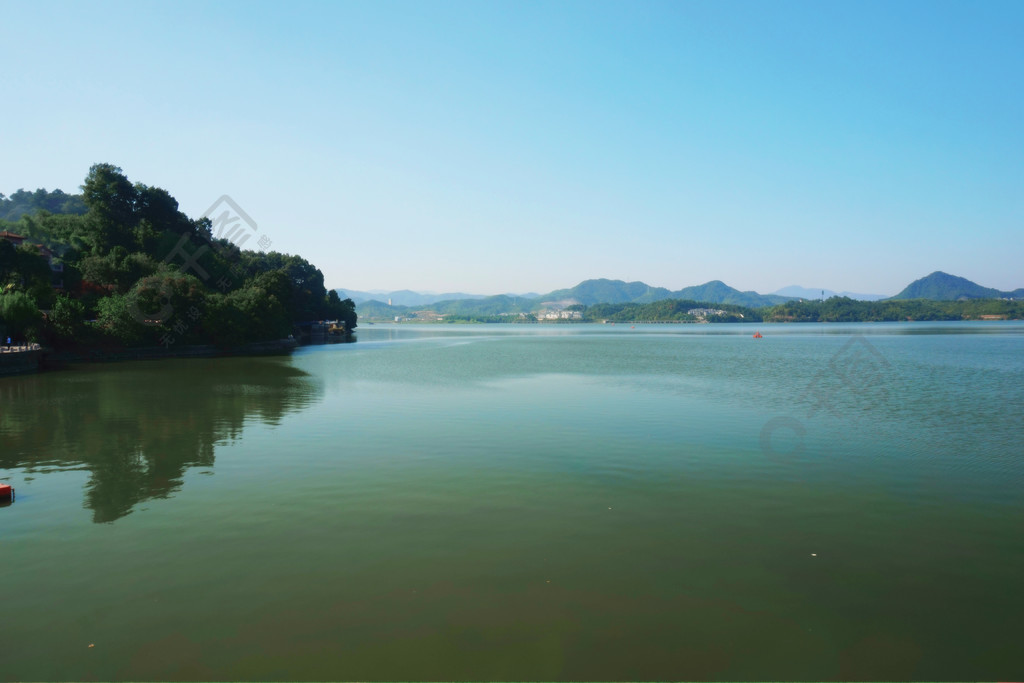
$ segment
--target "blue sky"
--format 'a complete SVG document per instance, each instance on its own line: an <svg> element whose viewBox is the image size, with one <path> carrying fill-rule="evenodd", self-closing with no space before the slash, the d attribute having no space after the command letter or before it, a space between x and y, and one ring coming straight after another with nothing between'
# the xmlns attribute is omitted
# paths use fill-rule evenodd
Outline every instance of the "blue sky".
<svg viewBox="0 0 1024 683"><path fill-rule="evenodd" d="M674 289L714 279L766 293L790 284L891 295L916 278L941 269L1004 290L1024 285L1024 2L821 2L632 2L0 3L0 62L5 103L0 109L0 193L42 187L76 191L93 162L117 163L131 180L167 188L190 216L200 216L220 195L229 194L272 240L272 249L303 255L322 269L329 287L494 293L553 290L596 276L641 281Z"/></svg>

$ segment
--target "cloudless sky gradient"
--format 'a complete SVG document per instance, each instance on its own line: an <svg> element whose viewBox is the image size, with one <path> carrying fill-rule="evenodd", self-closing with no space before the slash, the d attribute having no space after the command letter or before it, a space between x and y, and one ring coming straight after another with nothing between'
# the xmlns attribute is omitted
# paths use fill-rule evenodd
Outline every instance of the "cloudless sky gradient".
<svg viewBox="0 0 1024 683"><path fill-rule="evenodd" d="M939 269L1000 289L1024 288L1024 1L653 2L374 2L89 2L0 2L0 193L42 187L77 192L92 163L113 162L132 180L166 188L194 218L227 193L253 218L276 250L303 255L323 270L328 287L490 293L548 291L600 276L677 289L718 278L739 289L769 292L790 284L893 295L912 280Z"/></svg>

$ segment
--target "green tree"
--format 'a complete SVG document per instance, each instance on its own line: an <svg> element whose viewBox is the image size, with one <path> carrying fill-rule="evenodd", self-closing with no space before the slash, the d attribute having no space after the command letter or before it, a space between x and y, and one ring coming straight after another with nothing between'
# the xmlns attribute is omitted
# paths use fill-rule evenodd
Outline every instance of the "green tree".
<svg viewBox="0 0 1024 683"><path fill-rule="evenodd" d="M331 320L338 320L344 323L346 330L351 331L357 326L357 316L354 303L350 297L342 301L336 290L329 290L327 297L327 301L324 318Z"/></svg>
<svg viewBox="0 0 1024 683"><path fill-rule="evenodd" d="M97 320L96 325L100 332L110 341L127 346L133 346L138 344L149 335L149 329L140 321L134 302L126 294L115 294L99 300L96 305L97 313Z"/></svg>
<svg viewBox="0 0 1024 683"><path fill-rule="evenodd" d="M130 293L130 307L135 317L151 329L152 334L142 335L152 343L158 343L164 335L173 333L176 343L193 343L201 341L201 330L195 322L202 314L208 294L199 279L191 275L165 271L139 280Z"/></svg>
<svg viewBox="0 0 1024 683"><path fill-rule="evenodd" d="M181 212L175 197L161 188L130 182L119 167L107 163L91 166L80 197L40 190L0 198L0 210L19 217L11 230L47 247L62 267L58 275L34 248L16 249L6 241L0 242L0 292L23 292L51 314L42 331L51 341L101 339L121 345L158 344L173 334L174 343L210 342L232 345L287 336L294 321L337 319L353 330L357 321L354 303L326 291L322 272L303 258L294 255L246 251L224 239L213 237L209 218L191 219ZM65 293L58 298L52 285L63 286ZM83 317L97 320L81 328Z"/></svg>
<svg viewBox="0 0 1024 683"><path fill-rule="evenodd" d="M69 195L58 189L48 193L45 189L41 188L33 192L20 189L9 197L0 194L0 219L11 221L17 221L23 216L35 214L39 212L84 214L86 209L81 197L76 195Z"/></svg>
<svg viewBox="0 0 1024 683"><path fill-rule="evenodd" d="M232 347L254 341L268 341L286 337L291 332L291 322L285 308L275 296L258 287L247 287L224 294L215 294L208 297L202 323L203 331L220 347Z"/></svg>
<svg viewBox="0 0 1024 683"><path fill-rule="evenodd" d="M60 294L54 303L49 318L49 325L51 333L50 340L55 346L62 346L80 343L85 332L85 308L82 302Z"/></svg>
<svg viewBox="0 0 1024 683"><path fill-rule="evenodd" d="M0 291L22 291L28 293L41 305L48 308L52 303L55 296L52 285L53 273L46 258L41 255L37 246L25 243L16 248L5 240L0 240Z"/></svg>
<svg viewBox="0 0 1024 683"><path fill-rule="evenodd" d="M17 268L18 257L15 245L3 239L0 239L0 288L13 283L17 274Z"/></svg>
<svg viewBox="0 0 1024 683"><path fill-rule="evenodd" d="M81 259L78 266L82 279L98 285L113 285L117 292L124 293L130 290L139 279L156 274L159 265L154 259L146 254L136 252L132 253L122 246L116 246L104 255L91 255Z"/></svg>
<svg viewBox="0 0 1024 683"><path fill-rule="evenodd" d="M42 316L35 300L28 293L17 291L0 294L0 324L3 328L3 335L12 337L14 341L28 340L33 341L37 340L38 329Z"/></svg>
<svg viewBox="0 0 1024 683"><path fill-rule="evenodd" d="M87 217L95 234L95 247L103 253L116 246L130 248L134 246L135 238L134 231L139 219L136 210L138 199L138 192L119 167L104 163L92 166L82 187L83 199L89 210Z"/></svg>
<svg viewBox="0 0 1024 683"><path fill-rule="evenodd" d="M293 322L326 319L327 295L322 272L300 256L282 254L277 252L262 253L252 252L244 252L243 257L247 268L257 271L280 270L284 272L290 285L288 293L280 299L285 303Z"/></svg>

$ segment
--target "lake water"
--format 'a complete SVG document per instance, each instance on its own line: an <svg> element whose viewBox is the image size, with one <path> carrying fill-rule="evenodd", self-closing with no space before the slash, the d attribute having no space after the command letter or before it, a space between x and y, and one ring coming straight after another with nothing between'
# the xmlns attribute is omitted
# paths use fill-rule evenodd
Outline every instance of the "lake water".
<svg viewBox="0 0 1024 683"><path fill-rule="evenodd" d="M16 487L15 504L0 509L0 678L7 680L432 679L949 679L1020 680L1024 606L1024 324L761 325L762 340L746 325L363 325L356 344L300 348L292 357L177 360L79 366L60 372L0 379L0 478Z"/></svg>

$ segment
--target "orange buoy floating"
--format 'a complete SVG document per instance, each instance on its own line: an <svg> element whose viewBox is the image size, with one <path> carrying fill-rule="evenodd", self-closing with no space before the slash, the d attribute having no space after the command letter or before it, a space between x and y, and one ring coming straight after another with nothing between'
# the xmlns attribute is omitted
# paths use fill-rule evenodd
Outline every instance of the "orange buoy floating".
<svg viewBox="0 0 1024 683"><path fill-rule="evenodd" d="M0 501L4 501L8 500L13 499L14 494L14 490L12 486L8 484L4 484L0 483Z"/></svg>
<svg viewBox="0 0 1024 683"><path fill-rule="evenodd" d="M758 339L763 338L763 336L760 332L756 332L753 336L753 338Z"/></svg>

